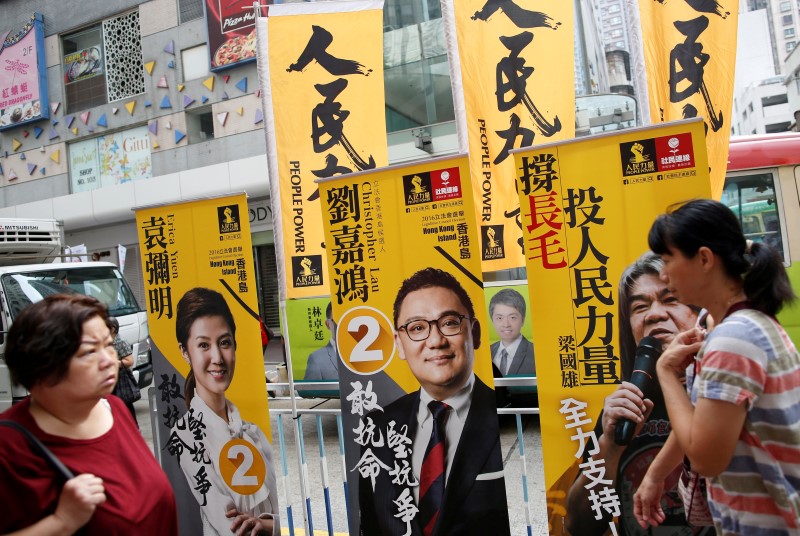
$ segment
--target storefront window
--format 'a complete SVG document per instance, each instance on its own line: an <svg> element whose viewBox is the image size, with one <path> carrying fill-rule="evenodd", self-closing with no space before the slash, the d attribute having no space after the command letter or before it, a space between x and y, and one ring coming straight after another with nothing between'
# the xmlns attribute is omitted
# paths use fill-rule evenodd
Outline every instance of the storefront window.
<svg viewBox="0 0 800 536"><path fill-rule="evenodd" d="M152 177L152 169L150 143L147 127L142 126L131 129L70 144L69 151L71 182L71 189L73 193L111 186Z"/></svg>
<svg viewBox="0 0 800 536"><path fill-rule="evenodd" d="M100 24L63 37L62 42L63 54L63 66L67 111L71 113L144 93L145 89L138 10L121 16L105 20Z"/></svg>
<svg viewBox="0 0 800 536"><path fill-rule="evenodd" d="M68 111L82 110L106 103L106 81L104 73L104 64L101 25L90 28L64 38L62 42L64 55L63 59L64 79Z"/></svg>

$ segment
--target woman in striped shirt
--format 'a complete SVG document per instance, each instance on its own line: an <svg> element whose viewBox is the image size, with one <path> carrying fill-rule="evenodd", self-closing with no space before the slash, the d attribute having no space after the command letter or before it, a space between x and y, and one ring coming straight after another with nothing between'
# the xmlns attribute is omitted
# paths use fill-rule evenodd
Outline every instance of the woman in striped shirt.
<svg viewBox="0 0 800 536"><path fill-rule="evenodd" d="M662 278L681 302L706 308L718 324L709 334L698 327L677 336L658 361L657 371L675 438L695 470L708 478L710 507L718 535L768 535L800 534L800 399L800 355L775 316L782 306L795 298L779 254L767 244L746 242L736 215L722 203L709 200L693 200L657 218L649 233L649 247L663 258ZM698 376L688 395L680 378L694 358L697 362ZM657 524L657 512L643 511L641 519Z"/></svg>

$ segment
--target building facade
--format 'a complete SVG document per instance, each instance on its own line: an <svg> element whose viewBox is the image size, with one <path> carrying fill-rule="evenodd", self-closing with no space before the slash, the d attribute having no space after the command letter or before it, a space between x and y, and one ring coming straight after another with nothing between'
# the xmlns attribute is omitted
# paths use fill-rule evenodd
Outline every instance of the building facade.
<svg viewBox="0 0 800 536"><path fill-rule="evenodd" d="M101 259L119 263L117 244L128 248L124 272L141 304L145 304L133 208L238 192L247 192L262 316L271 328L278 327L278 298L263 116L255 60L212 72L208 60L221 52L210 49L203 0L67 0L58 3L41 0L4 0L0 5L0 36L28 24L34 12L42 14L45 69L41 91L49 101L42 119L25 120L15 117L13 104L0 128L0 217L53 218L63 221L67 246L84 244L89 254L97 253ZM424 0L386 0L384 7L384 58L387 130L390 164L458 152L450 76L439 1ZM578 0L581 16L595 34L577 39L581 87L595 93L609 90L603 53L599 48L592 4L585 0Z"/></svg>

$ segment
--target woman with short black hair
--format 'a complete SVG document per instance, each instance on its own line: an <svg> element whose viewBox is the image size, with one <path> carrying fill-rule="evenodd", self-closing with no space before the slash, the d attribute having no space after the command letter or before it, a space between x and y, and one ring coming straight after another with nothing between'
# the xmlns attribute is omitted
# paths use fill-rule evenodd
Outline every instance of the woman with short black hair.
<svg viewBox="0 0 800 536"><path fill-rule="evenodd" d="M98 300L82 295L52 295L26 308L15 318L7 336L6 361L13 380L30 391L31 395L0 415L0 419L13 421L25 427L76 475L64 483L41 455L33 451L21 432L5 427L0 435L0 501L3 511L0 521L0 533L39 534L123 534L173 535L177 533L177 516L174 496L170 484L120 400L110 395L117 380L118 360L111 337L107 310Z"/></svg>

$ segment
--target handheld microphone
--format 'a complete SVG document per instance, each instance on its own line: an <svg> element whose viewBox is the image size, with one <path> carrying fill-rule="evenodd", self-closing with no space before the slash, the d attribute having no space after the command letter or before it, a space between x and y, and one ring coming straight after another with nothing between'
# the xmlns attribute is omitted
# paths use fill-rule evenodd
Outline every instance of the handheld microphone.
<svg viewBox="0 0 800 536"><path fill-rule="evenodd" d="M636 349L633 371L629 381L640 389L646 398L650 397L651 385L655 378L656 363L662 352L662 346L660 340L650 335L642 339ZM632 439L638 424L628 419L620 419L616 424L614 441L618 445L628 445Z"/></svg>

